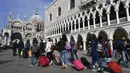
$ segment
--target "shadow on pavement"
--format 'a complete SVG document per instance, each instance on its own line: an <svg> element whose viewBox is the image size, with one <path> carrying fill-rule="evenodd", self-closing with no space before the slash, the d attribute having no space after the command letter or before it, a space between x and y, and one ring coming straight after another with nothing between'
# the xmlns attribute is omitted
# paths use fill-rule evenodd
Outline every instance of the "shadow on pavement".
<svg viewBox="0 0 130 73"><path fill-rule="evenodd" d="M10 60L6 61L0 61L0 65L3 64L14 61L15 60Z"/></svg>
<svg viewBox="0 0 130 73"><path fill-rule="evenodd" d="M104 67L104 71L105 71L112 73L116 73L114 72L108 67Z"/></svg>

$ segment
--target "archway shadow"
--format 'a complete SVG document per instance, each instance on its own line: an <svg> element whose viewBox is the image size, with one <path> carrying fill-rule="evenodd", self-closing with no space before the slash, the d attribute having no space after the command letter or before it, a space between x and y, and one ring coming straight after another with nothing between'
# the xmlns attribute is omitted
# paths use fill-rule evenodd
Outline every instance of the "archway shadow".
<svg viewBox="0 0 130 73"><path fill-rule="evenodd" d="M13 60L9 60L5 61L0 61L0 65L10 62L15 61Z"/></svg>

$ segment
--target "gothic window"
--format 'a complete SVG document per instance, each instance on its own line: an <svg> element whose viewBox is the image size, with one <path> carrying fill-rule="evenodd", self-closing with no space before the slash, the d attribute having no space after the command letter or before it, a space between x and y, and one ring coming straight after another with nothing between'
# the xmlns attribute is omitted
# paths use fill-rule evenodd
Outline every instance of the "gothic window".
<svg viewBox="0 0 130 73"><path fill-rule="evenodd" d="M104 8L103 11L102 22L106 22L107 21L107 17L106 10Z"/></svg>
<svg viewBox="0 0 130 73"><path fill-rule="evenodd" d="M58 16L62 15L61 14L61 7L59 7L58 10Z"/></svg>
<svg viewBox="0 0 130 73"><path fill-rule="evenodd" d="M96 12L96 17L95 22L96 24L100 23L100 19L99 14L100 13Z"/></svg>
<svg viewBox="0 0 130 73"><path fill-rule="evenodd" d="M52 14L50 12L50 22L52 19Z"/></svg>
<svg viewBox="0 0 130 73"><path fill-rule="evenodd" d="M88 24L87 17L85 14L85 28Z"/></svg>
<svg viewBox="0 0 130 73"><path fill-rule="evenodd" d="M114 11L114 7L112 5L110 12L110 20L112 20L116 19L116 12Z"/></svg>
<svg viewBox="0 0 130 73"><path fill-rule="evenodd" d="M73 9L75 6L75 0L70 0L70 9Z"/></svg>
<svg viewBox="0 0 130 73"><path fill-rule="evenodd" d="M123 3L121 1L119 8L119 18L126 17L126 9L124 7Z"/></svg>

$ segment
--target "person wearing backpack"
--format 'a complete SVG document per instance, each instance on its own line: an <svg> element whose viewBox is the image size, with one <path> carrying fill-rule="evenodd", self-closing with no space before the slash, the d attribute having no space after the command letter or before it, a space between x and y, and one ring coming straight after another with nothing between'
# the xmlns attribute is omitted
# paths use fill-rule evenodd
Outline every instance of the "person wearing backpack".
<svg viewBox="0 0 130 73"><path fill-rule="evenodd" d="M37 63L36 52L37 54L38 44L37 43L33 43L31 50L32 51L31 62L30 66L32 66L36 64Z"/></svg>
<svg viewBox="0 0 130 73"><path fill-rule="evenodd" d="M121 36L120 41L119 39L117 43L118 49L122 50L121 51L121 56L122 56L117 62L119 65L122 59L124 66L124 67L128 68L128 65L126 63L126 55L125 57L126 51L125 38L126 37Z"/></svg>
<svg viewBox="0 0 130 73"><path fill-rule="evenodd" d="M71 47L71 51L70 49L72 60L73 62L76 58L75 57L75 49L74 51L75 46L75 42L73 38L71 38L71 43L70 41Z"/></svg>
<svg viewBox="0 0 130 73"><path fill-rule="evenodd" d="M52 48L55 48L53 47L54 45L51 39L52 38L48 38L47 44L46 45L45 52L47 53L47 57L49 60L49 64L50 66L53 62L53 53Z"/></svg>
<svg viewBox="0 0 130 73"><path fill-rule="evenodd" d="M93 70L95 67L95 63L98 62L99 68L97 72L103 73L103 69L101 59L100 61L100 56L97 50L97 46L98 42L97 38L94 33L92 36L91 44L91 48L92 60L92 66Z"/></svg>
<svg viewBox="0 0 130 73"><path fill-rule="evenodd" d="M64 69L67 68L67 51L65 47L66 46L67 38L65 34L64 35L63 33L62 38L59 43L58 46L59 44L60 54L60 59L62 63L62 67L60 68Z"/></svg>

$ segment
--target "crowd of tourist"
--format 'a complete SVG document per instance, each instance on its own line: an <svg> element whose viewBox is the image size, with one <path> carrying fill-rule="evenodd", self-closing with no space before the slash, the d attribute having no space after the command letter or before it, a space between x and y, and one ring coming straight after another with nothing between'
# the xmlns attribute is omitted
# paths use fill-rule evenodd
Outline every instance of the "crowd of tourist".
<svg viewBox="0 0 130 73"><path fill-rule="evenodd" d="M61 67L62 69L66 69L67 68L68 58L68 54L71 55L71 59L69 60L72 64L74 60L79 59L77 54L80 47L75 41L72 37L70 41L70 42L69 41L64 33L62 36L62 39L61 37L59 42L55 41L55 45L53 42L51 38L48 38L47 42L43 42L43 40L39 43L36 38L34 39L33 40L32 45L31 45L29 40L26 41L25 46L24 43L23 44L22 40L14 40L12 46L13 44L13 56L17 55L16 54L16 50L18 49L18 53L19 57L29 58L30 57L31 59L31 61L30 66L34 66L37 62L39 66L38 60L40 56L44 54L49 60L49 65L52 65L54 62L55 59L56 61L57 62L55 63L63 65ZM97 38L93 33L89 46L90 44L91 50L91 54L92 60L90 67L91 69L95 69L95 63L97 62L99 66L97 73L98 72L103 72L102 58L106 58L104 59L106 60L110 58L113 59L117 59L119 55L117 54L120 54L119 60L117 62L119 65L122 60L123 62L124 67L128 68L127 62L129 61L130 51L130 42L129 40L125 40L125 38L121 36L121 38L115 42L114 40L113 43L113 51L111 50L110 41L108 40L101 39L97 39ZM67 50L65 46L67 46L66 45L68 41L70 44L71 45L71 49ZM29 56L28 51L31 51L31 56Z"/></svg>

